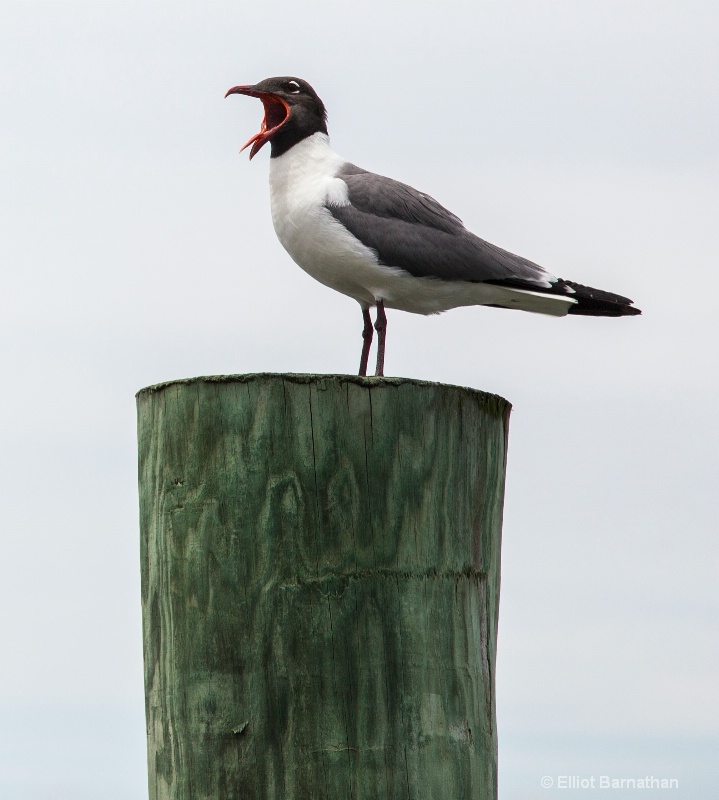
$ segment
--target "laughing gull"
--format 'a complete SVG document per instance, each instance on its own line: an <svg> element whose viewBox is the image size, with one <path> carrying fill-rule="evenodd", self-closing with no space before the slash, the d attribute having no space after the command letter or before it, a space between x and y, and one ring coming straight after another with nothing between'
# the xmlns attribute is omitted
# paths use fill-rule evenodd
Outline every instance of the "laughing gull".
<svg viewBox="0 0 719 800"><path fill-rule="evenodd" d="M571 314L614 317L641 314L628 298L555 277L539 265L484 241L467 230L460 219L431 197L403 183L363 170L340 157L330 147L325 106L313 88L304 80L292 77L273 77L256 84L232 87L225 95L241 94L259 98L265 107L261 129L241 150L251 145L250 160L267 142L271 142L270 181L272 218L277 237L294 261L317 281L358 301L364 320L360 374L365 376L373 333L370 308L375 305L378 339L376 376L383 376L387 307L427 315L462 306L481 305L522 310L557 316Z"/></svg>

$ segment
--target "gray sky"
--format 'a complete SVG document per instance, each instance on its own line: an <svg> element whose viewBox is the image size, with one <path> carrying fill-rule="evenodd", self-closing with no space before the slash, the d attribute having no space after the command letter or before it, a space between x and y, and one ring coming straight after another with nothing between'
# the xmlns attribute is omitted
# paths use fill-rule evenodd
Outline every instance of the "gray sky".
<svg viewBox="0 0 719 800"><path fill-rule="evenodd" d="M237 149L260 128L262 106L249 98L222 98L228 87L283 73L309 79L327 104L333 147L353 162L412 184L438 198L484 238L538 262L560 276L629 295L645 313L635 319L554 319L490 309L463 309L428 319L390 311L386 373L465 385L501 394L513 403L505 519L497 686L501 793L522 800L557 796L539 785L542 776L676 777L672 800L709 797L719 784L717 597L717 297L719 5L709 2L476 2L468 3L32 3L0 3L0 214L2 412L0 419L3 530L0 566L0 796L5 800L122 800L146 796L140 612L134 393L147 384L193 375L265 371L353 373L359 356L361 316L355 303L316 284L292 263L275 238L269 215L266 149L251 163ZM564 800L587 794L563 790Z"/></svg>

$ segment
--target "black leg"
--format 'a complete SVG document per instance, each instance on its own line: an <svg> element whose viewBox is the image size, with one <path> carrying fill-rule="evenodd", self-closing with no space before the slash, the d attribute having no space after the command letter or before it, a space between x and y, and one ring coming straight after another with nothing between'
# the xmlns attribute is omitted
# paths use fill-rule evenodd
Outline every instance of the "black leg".
<svg viewBox="0 0 719 800"><path fill-rule="evenodd" d="M363 308L362 310L364 325L362 333L363 343L359 373L360 376L366 376L369 354L374 332L371 319L369 308Z"/></svg>
<svg viewBox="0 0 719 800"><path fill-rule="evenodd" d="M377 301L377 314L374 326L378 334L378 343L376 369L375 376L384 376L385 341L387 322L383 300Z"/></svg>

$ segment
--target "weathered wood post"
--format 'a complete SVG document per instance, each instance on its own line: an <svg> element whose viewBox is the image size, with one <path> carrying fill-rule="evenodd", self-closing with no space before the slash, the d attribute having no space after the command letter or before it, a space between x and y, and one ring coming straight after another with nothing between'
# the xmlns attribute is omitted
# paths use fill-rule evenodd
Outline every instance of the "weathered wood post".
<svg viewBox="0 0 719 800"><path fill-rule="evenodd" d="M150 790L150 800L494 800L498 791L494 687L503 494L509 404L499 397L467 389L417 381L336 376L248 375L179 381L145 389L138 394L144 643Z"/></svg>

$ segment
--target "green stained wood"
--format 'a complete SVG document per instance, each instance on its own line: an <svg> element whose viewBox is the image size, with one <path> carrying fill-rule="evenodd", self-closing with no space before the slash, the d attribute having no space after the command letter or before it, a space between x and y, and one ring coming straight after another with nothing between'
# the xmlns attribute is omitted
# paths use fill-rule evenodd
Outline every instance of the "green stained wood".
<svg viewBox="0 0 719 800"><path fill-rule="evenodd" d="M497 795L497 751L494 686L502 511L509 404L499 397L463 388L398 379L260 374L180 381L142 390L138 395L142 586L150 796L154 800L490 800Z"/></svg>

